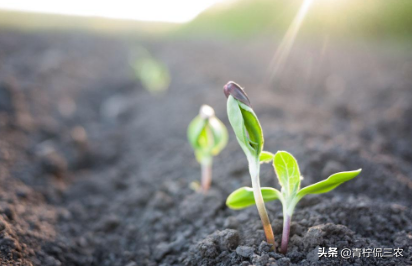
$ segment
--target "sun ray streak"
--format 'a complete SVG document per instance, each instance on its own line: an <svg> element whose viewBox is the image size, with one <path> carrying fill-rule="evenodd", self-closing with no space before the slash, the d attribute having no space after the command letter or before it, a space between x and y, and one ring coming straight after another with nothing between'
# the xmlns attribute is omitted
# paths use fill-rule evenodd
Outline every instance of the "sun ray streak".
<svg viewBox="0 0 412 266"><path fill-rule="evenodd" d="M296 38L297 34L306 15L313 1L314 0L304 0L297 14L288 29L286 33L274 55L269 67L270 73L270 81L281 72L284 66L285 61L287 58L293 45Z"/></svg>

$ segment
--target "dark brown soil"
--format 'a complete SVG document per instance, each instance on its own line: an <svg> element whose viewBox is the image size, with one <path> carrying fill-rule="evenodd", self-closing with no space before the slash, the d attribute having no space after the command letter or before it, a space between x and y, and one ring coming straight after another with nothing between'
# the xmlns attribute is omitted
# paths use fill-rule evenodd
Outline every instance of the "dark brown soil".
<svg viewBox="0 0 412 266"><path fill-rule="evenodd" d="M2 32L0 38L0 265L70 266L74 265L117 266L160 265L412 265L412 54L369 45L307 42L296 46L282 73L270 83L267 70L277 45L265 39L251 42L192 40L153 40L107 36L93 36L76 33L46 33L30 34ZM228 147L215 159L213 187L206 196L192 192L189 183L200 179L200 170L186 138L186 128L202 103L211 105L224 123L228 125L222 85L232 79L245 87L264 130L266 151L287 150L294 154L300 163L304 186L325 178L332 172L364 168L360 176L330 193L308 197L298 204L293 218L289 251L285 256L272 252L265 243L262 227L255 207L235 212L225 207L225 199L232 190L250 184L246 159L231 130ZM129 64L135 48L140 45L147 48L170 68L172 80L169 90L164 95L150 95L135 78ZM318 258L318 247L357 248L402 248L403 258ZM282 232L282 215L280 202L271 202L267 204L277 242ZM271 165L262 165L261 183L265 186L278 186Z"/></svg>

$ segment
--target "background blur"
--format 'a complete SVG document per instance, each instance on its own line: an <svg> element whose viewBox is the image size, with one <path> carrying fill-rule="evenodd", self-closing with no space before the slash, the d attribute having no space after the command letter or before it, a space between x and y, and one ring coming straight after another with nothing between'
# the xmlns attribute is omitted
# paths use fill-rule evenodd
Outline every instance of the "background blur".
<svg viewBox="0 0 412 266"><path fill-rule="evenodd" d="M132 33L143 29L150 33L154 29L162 29L173 35L180 33L201 36L206 34L218 37L241 37L246 38L262 34L267 34L275 36L282 36L288 28L302 5L307 4L309 12L303 17L305 21L300 28L301 35L306 36L345 38L365 38L379 40L395 39L400 40L411 40L412 20L411 15L412 5L411 1L405 0L386 1L326 0L307 0L278 1L260 0L255 1L245 0L237 0L165 1L161 0L151 1L132 1L128 0L114 1L70 1L70 3L59 3L48 0L33 1L17 0L1 0L0 5L1 10L0 25L4 28L12 28L28 30L51 30L62 29L69 30L78 29L86 31L99 31L111 33L125 32ZM165 25L142 23L136 21L162 21ZM183 23L174 26L172 31L167 23ZM105 19L101 17L124 19L123 21ZM65 14L66 16L49 15L50 13ZM29 11L38 13L26 13Z"/></svg>
<svg viewBox="0 0 412 266"><path fill-rule="evenodd" d="M167 87L171 79L168 73L167 67L150 55L150 49L143 47L139 40L189 40L226 41L232 45L260 39L273 46L273 54L268 54L266 81L271 81L285 67L294 46L313 44L315 49L325 52L329 47L341 45L349 49L354 46L368 50L377 48L393 52L409 51L412 44L412 2L407 0L383 1L330 0L296 0L288 1L254 0L239 0L165 1L161 0L151 1L132 1L128 0L114 1L73 1L62 3L48 0L34 1L24 1L0 0L0 28L4 31L21 31L34 33L49 32L82 32L86 34L112 35L136 41L137 51L130 57L131 66L137 77L148 90L159 91Z"/></svg>
<svg viewBox="0 0 412 266"><path fill-rule="evenodd" d="M266 261L255 263L260 255L243 257L217 243L215 231L223 231L229 240L233 228L240 236L237 244L253 248L255 254L261 254L261 225L255 207L236 212L225 207L225 199L234 189L251 184L246 159L230 127L228 146L214 159L212 188L209 195L195 193L188 184L200 180L200 170L186 136L187 127L203 103L213 107L217 117L229 126L222 87L231 79L245 88L265 133L265 151L287 150L297 158L303 175L302 186L317 182L335 172L363 168L361 176L331 192L301 200L291 232L292 253L283 258L270 257L280 265L325 265L338 263L314 256L320 246L345 248L398 247L412 251L412 54L412 0L152 0L64 1L42 0L0 0L0 265L80 266L197 265L226 265L240 264L267 265ZM276 239L280 239L282 220L280 203L272 202L267 204ZM271 165L261 165L261 185L279 187ZM386 265L411 265L411 255L400 258L382 258ZM382 265L371 258L354 259L343 263L363 265Z"/></svg>

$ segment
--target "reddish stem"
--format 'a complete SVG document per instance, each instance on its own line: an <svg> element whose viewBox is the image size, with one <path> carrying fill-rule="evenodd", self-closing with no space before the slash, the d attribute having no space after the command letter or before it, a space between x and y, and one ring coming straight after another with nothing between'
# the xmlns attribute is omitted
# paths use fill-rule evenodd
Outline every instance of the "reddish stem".
<svg viewBox="0 0 412 266"><path fill-rule="evenodd" d="M283 232L282 237L281 248L280 252L284 254L286 254L288 246L290 230L291 218L291 216L287 214L284 214Z"/></svg>
<svg viewBox="0 0 412 266"><path fill-rule="evenodd" d="M206 194L210 187L212 178L212 164L210 163L207 164L203 163L201 164L202 172L202 177L201 182L202 192Z"/></svg>

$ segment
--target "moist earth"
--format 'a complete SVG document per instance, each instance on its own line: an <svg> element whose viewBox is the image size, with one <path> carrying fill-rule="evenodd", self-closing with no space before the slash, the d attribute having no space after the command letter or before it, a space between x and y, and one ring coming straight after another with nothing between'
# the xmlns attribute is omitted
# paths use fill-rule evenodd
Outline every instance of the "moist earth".
<svg viewBox="0 0 412 266"><path fill-rule="evenodd" d="M412 55L406 51L393 51L381 45L343 44L309 40L296 45L286 63L274 75L269 67L278 42L263 38L248 41L166 38L158 39L141 36L112 36L71 32L22 33L2 31L0 37L0 265L42 266L75 265L107 266L172 265L412 265ZM265 151L288 150L298 159L303 176L302 187L318 181L337 171L363 169L360 176L327 194L307 196L297 205L292 221L288 254L274 253L266 243L256 207L234 212L225 206L225 199L234 189L251 184L246 159L231 130L227 147L214 160L212 189L205 195L193 191L190 184L200 179L200 170L186 137L187 126L202 104L212 105L220 119L229 127L222 86L231 79L244 86L261 123L265 137ZM168 90L160 94L146 91L130 65L139 60L134 51L143 46L168 67L172 79ZM354 249L398 248L403 250L401 257L340 257L318 257L321 248ZM279 202L266 203L278 246L282 231L282 209ZM261 170L261 185L279 188L272 166L264 163Z"/></svg>

